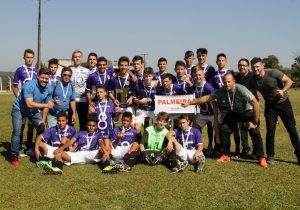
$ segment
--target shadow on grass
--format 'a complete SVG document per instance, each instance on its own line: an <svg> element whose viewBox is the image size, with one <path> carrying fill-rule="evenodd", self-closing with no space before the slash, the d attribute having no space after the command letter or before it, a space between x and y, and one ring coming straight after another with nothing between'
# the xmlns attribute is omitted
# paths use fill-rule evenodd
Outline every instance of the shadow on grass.
<svg viewBox="0 0 300 210"><path fill-rule="evenodd" d="M9 142L5 142L1 141L0 144L0 149L1 147L4 148L4 149L5 150L1 151L1 155L6 158L4 159L9 162L10 162L10 149L11 143Z"/></svg>

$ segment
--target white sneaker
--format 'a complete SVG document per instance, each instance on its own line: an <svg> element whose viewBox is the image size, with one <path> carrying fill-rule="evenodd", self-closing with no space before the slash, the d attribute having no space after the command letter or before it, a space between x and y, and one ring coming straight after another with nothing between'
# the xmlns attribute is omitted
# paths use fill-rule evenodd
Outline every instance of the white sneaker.
<svg viewBox="0 0 300 210"><path fill-rule="evenodd" d="M19 157L24 157L28 156L26 153L25 149L23 147L19 152Z"/></svg>
<svg viewBox="0 0 300 210"><path fill-rule="evenodd" d="M34 156L36 154L34 152L31 148L26 150L26 154L30 156Z"/></svg>

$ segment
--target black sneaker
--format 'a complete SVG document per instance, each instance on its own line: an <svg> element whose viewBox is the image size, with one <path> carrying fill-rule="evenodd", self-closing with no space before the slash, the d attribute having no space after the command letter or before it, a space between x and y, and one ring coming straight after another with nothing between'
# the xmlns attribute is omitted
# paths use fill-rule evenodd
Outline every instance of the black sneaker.
<svg viewBox="0 0 300 210"><path fill-rule="evenodd" d="M245 147L247 148L243 148L242 151L241 155L242 157L246 157L250 151L252 149L249 147Z"/></svg>
<svg viewBox="0 0 300 210"><path fill-rule="evenodd" d="M274 165L275 163L274 157L267 157L267 163L270 165Z"/></svg>
<svg viewBox="0 0 300 210"><path fill-rule="evenodd" d="M155 158L152 162L153 165L158 165L162 163L162 158L159 156Z"/></svg>

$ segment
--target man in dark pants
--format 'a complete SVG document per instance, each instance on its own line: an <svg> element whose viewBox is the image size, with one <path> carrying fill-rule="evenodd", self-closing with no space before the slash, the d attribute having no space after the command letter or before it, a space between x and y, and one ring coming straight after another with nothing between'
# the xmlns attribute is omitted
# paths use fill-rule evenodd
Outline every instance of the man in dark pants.
<svg viewBox="0 0 300 210"><path fill-rule="evenodd" d="M288 97L287 90L292 86L292 80L283 73L277 70L273 69L265 69L261 58L255 57L251 60L251 66L256 76L254 77L252 83L257 90L261 93L265 100L265 115L267 131L266 142L267 160L269 164L273 164L275 152L274 151L275 145L274 143L276 126L277 122L279 116L288 132L297 157L298 164L300 164L300 143L298 133L296 129L296 124L292 108L290 101Z"/></svg>
<svg viewBox="0 0 300 210"><path fill-rule="evenodd" d="M204 96L183 104L184 108L185 106L199 104L211 101L217 99L221 99L224 103L227 108L227 112L223 121L221 125L221 139L222 141L223 155L216 161L220 163L227 161L230 161L229 153L227 145L230 140L230 135L236 128L238 122L242 122L245 130L249 130L249 133L252 139L254 148L256 152L256 155L259 161L259 165L263 167L267 167L266 161L264 157L263 146L262 140L259 128L259 103L251 92L245 87L239 84L236 84L234 79L233 74L229 73L224 75L223 86L214 92L213 94Z"/></svg>

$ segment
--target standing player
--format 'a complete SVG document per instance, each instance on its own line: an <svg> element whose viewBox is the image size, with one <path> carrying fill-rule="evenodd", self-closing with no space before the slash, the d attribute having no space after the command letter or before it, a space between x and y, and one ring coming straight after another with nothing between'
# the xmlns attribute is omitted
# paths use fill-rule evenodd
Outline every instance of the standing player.
<svg viewBox="0 0 300 210"><path fill-rule="evenodd" d="M87 67L90 71L90 73L94 73L97 69L97 57L98 57L96 53L92 52L90 53L89 53L87 61L88 65L88 67Z"/></svg>
<svg viewBox="0 0 300 210"><path fill-rule="evenodd" d="M176 154L181 158L186 161L187 161L195 166L195 172L200 173L203 169L205 161L205 157L202 151L203 149L203 145L201 132L198 129L190 127L190 123L189 116L186 114L182 114L184 115L180 115L178 119L179 123L179 129L173 129L175 130L169 132L168 135L168 139L172 141L175 147Z"/></svg>
<svg viewBox="0 0 300 210"><path fill-rule="evenodd" d="M253 83L255 88L261 93L265 100L265 115L267 131L266 138L266 142L267 160L269 164L274 164L275 146L275 134L276 124L279 116L283 122L286 129L289 134L291 142L295 150L294 152L296 155L299 166L300 164L300 143L298 133L296 127L296 123L293 112L292 106L288 97L287 90L292 86L292 80L287 76L281 72L277 70L271 69L265 69L261 58L255 57L251 60L251 67L257 77L253 77Z"/></svg>
<svg viewBox="0 0 300 210"><path fill-rule="evenodd" d="M185 72L186 76L187 74L192 75L192 72L191 71L194 66L194 63L193 63L195 59L194 52L189 50L185 52L185 54L184 58L186 66Z"/></svg>
<svg viewBox="0 0 300 210"><path fill-rule="evenodd" d="M160 87L162 84L162 77L163 75L168 73L167 70L167 59L163 57L162 57L158 59L158 65L159 71L154 73L154 80L158 80L159 82ZM169 73L169 75L171 76L172 82L175 78L175 76Z"/></svg>
<svg viewBox="0 0 300 210"><path fill-rule="evenodd" d="M173 82L173 83L181 88L183 92L187 93L188 89L193 85L193 80L190 74L186 74L186 66L184 62L182 61L176 61L175 66L176 77L175 78Z"/></svg>
<svg viewBox="0 0 300 210"><path fill-rule="evenodd" d="M83 54L80 50L75 50L72 54L72 59L74 64L75 65L70 67L73 72L71 79L74 88L76 93L76 99L75 97L76 105L76 110L78 115L80 127L80 131L85 129L87 113L88 111L88 106L87 99L85 95L86 83L88 77L90 73L90 70L82 66L81 67L81 63L83 58ZM68 115L69 116L69 122L72 122L72 118L71 120L70 118L73 114L71 109L69 109L70 111Z"/></svg>
<svg viewBox="0 0 300 210"><path fill-rule="evenodd" d="M137 78L138 82L141 82L143 79L144 67L143 69L144 62L143 58L141 56L137 55L133 57L132 62L134 70L134 73Z"/></svg>
<svg viewBox="0 0 300 210"><path fill-rule="evenodd" d="M53 85L57 82L55 81L60 81L61 77L58 75L56 75L58 68L58 60L59 59L53 58L49 60L48 63L48 67L50 71L50 75L49 82L52 86Z"/></svg>
<svg viewBox="0 0 300 210"><path fill-rule="evenodd" d="M33 67L34 55L35 55L34 51L30 49L26 49L24 52L23 58L25 63L24 65L18 68L15 72L12 83L12 90L16 98L20 93L21 87L26 83L24 82L30 81L37 78L38 70L37 68ZM34 154L32 149L33 131L34 128L30 121L28 121L27 137L26 148L26 150L22 149L20 151L20 156L26 156L26 154L32 155ZM28 118L24 118L24 120L22 126L20 138L20 147L22 147L23 134L25 127L26 119Z"/></svg>
<svg viewBox="0 0 300 210"><path fill-rule="evenodd" d="M196 53L197 53L198 66L202 67L205 75L205 80L210 83L211 83L211 80L215 72L215 68L212 66L207 64L207 56L208 52L206 48L198 48ZM194 66L192 69L192 73L194 72L195 68Z"/></svg>

